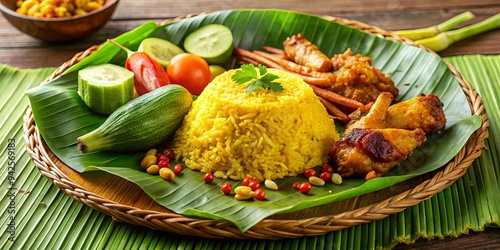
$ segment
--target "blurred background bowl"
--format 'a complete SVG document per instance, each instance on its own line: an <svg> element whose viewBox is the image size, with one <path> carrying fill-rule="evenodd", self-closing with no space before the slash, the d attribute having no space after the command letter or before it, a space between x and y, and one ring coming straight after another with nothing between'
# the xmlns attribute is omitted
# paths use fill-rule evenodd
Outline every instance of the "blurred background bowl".
<svg viewBox="0 0 500 250"><path fill-rule="evenodd" d="M83 15L68 17L46 18L39 18L17 13L16 0L0 0L0 10L8 21L19 30L26 34L44 41L58 43L75 41L83 38L95 32L104 26L112 16L115 10L119 0L106 0L105 4L100 8Z"/></svg>

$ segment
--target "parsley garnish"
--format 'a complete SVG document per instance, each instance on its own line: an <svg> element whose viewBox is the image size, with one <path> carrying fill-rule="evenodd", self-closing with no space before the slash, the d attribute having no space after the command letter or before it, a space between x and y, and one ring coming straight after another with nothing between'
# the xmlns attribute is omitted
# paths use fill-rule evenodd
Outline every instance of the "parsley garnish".
<svg viewBox="0 0 500 250"><path fill-rule="evenodd" d="M246 83L250 81L246 88L246 92L249 94L256 91L260 88L269 89L273 91L279 92L284 89L281 83L273 81L279 78L279 76L267 72L266 66L259 64L258 66L259 70L259 74L258 74L254 65L252 64L246 64L241 66L241 69L236 70L235 74L232 76L232 80L238 84L242 84Z"/></svg>

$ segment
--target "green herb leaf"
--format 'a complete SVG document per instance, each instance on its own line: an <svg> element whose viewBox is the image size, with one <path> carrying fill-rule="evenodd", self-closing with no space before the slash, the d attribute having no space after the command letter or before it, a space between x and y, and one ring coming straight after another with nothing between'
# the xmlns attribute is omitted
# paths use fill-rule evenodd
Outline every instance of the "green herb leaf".
<svg viewBox="0 0 500 250"><path fill-rule="evenodd" d="M263 64L258 64L260 75L262 76L266 74L267 74L267 70L266 66L262 65Z"/></svg>
<svg viewBox="0 0 500 250"><path fill-rule="evenodd" d="M284 89L281 83L273 81L279 78L279 76L272 74L268 73L266 66L260 64L258 65L259 71L259 76L253 64L246 64L241 66L241 69L236 70L235 74L232 76L232 80L238 84L242 84L250 82L247 86L246 91L249 94L261 88L268 89L278 92L282 91Z"/></svg>
<svg viewBox="0 0 500 250"><path fill-rule="evenodd" d="M257 73L253 64L247 64L241 66L241 69L238 69L234 75L232 76L232 80L239 84L242 84L257 78L258 77Z"/></svg>

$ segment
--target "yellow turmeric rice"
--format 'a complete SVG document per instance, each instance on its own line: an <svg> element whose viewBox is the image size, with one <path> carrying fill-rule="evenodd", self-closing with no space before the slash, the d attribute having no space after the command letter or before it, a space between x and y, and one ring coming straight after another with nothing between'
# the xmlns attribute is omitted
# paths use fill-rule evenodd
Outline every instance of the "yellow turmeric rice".
<svg viewBox="0 0 500 250"><path fill-rule="evenodd" d="M228 71L214 79L205 89L192 106L185 118L182 125L176 132L171 145L178 160L182 159L189 168L212 173L217 177L238 180L250 176L261 181L265 179L273 180L302 173L307 169L327 162L327 153L339 136L333 121L308 84L298 77L276 69L268 69L268 72L280 76L277 80L285 89L280 92L263 89L247 94L245 89L247 84L238 84L230 79L236 70Z"/></svg>

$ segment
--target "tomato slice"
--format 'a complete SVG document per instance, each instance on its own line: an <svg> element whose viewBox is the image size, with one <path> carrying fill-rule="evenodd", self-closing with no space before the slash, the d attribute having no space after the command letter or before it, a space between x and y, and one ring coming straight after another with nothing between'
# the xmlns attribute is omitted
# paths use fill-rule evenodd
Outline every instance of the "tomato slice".
<svg viewBox="0 0 500 250"><path fill-rule="evenodd" d="M143 52L135 52L126 60L126 68L134 72L134 84L136 91L138 95L142 95L155 89L170 83L168 76L166 72L159 63Z"/></svg>

